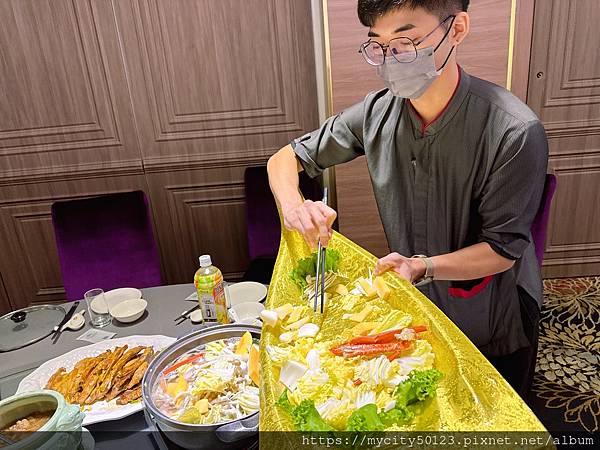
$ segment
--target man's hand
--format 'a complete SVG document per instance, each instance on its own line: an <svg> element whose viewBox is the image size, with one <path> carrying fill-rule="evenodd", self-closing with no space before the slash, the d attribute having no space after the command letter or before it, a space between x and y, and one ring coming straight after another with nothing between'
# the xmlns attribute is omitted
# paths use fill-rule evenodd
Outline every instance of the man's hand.
<svg viewBox="0 0 600 450"><path fill-rule="evenodd" d="M337 212L320 201L316 202L310 200L306 200L299 205L288 207L282 206L282 213L284 220L284 224L287 229L299 231L311 248L316 248L320 239L322 246L327 246L332 234L331 227L337 216Z"/></svg>
<svg viewBox="0 0 600 450"><path fill-rule="evenodd" d="M412 282L419 279L424 276L426 269L424 261L419 258L408 258L396 253L392 253L378 260L375 270L375 275L379 275L390 270L392 270L408 281Z"/></svg>

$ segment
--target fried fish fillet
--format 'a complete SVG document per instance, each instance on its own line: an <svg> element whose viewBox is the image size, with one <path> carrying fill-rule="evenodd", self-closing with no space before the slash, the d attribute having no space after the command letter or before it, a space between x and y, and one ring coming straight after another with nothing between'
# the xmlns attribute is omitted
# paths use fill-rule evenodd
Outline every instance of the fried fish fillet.
<svg viewBox="0 0 600 450"><path fill-rule="evenodd" d="M74 369L70 374L70 382L68 388L68 394L69 398L73 399L78 397L83 390L85 381L94 368L96 363L97 358L86 358L79 363L78 363Z"/></svg>
<svg viewBox="0 0 600 450"><path fill-rule="evenodd" d="M120 405L124 405L140 398L142 389L141 385L137 387L137 388L125 391L117 400L117 404Z"/></svg>
<svg viewBox="0 0 600 450"><path fill-rule="evenodd" d="M129 390L141 382L145 372L149 365L148 361L144 361L144 362L136 371L132 377L126 389Z"/></svg>
<svg viewBox="0 0 600 450"><path fill-rule="evenodd" d="M105 383L113 368L118 362L123 357L127 350L127 346L126 346L116 348L113 356L105 363L101 373L98 378L94 387L86 400L86 404L90 404L94 403L102 398L102 391L104 387Z"/></svg>
<svg viewBox="0 0 600 450"><path fill-rule="evenodd" d="M141 381L150 361L154 355L153 347L137 346L128 350L128 346L124 345L104 352L98 356L85 358L78 362L69 373L64 367L59 368L50 378L45 387L62 393L69 402L81 405L91 404L103 400L110 401L119 396L118 404L125 404L141 397Z"/></svg>
<svg viewBox="0 0 600 450"><path fill-rule="evenodd" d="M57 390L54 388L58 387L67 374L67 372L65 368L61 367L51 376L47 383L44 389Z"/></svg>
<svg viewBox="0 0 600 450"><path fill-rule="evenodd" d="M151 361L154 356L154 350L150 347L146 347L140 357L135 360L135 363L125 366L119 374L107 396L107 401L110 401L117 397L126 390L133 388L140 382L148 366L149 361ZM133 377L137 380L132 383Z"/></svg>
<svg viewBox="0 0 600 450"><path fill-rule="evenodd" d="M142 356L138 356L132 360L116 374L114 384L117 384L121 382L125 379L129 379L134 374L137 369L145 360Z"/></svg>
<svg viewBox="0 0 600 450"><path fill-rule="evenodd" d="M102 400L112 385L115 376L124 365L131 359L136 357L139 352L145 347L141 346L138 346L132 348L125 352L117 359L113 360L102 380L100 380L95 389L92 398L90 399L91 403Z"/></svg>
<svg viewBox="0 0 600 450"><path fill-rule="evenodd" d="M84 389L78 398L78 402L80 405L93 403L92 399L94 390L99 382L102 380L108 368L114 360L121 356L127 346L116 348L110 355L109 355L101 360L101 361L92 372L88 379L84 384Z"/></svg>

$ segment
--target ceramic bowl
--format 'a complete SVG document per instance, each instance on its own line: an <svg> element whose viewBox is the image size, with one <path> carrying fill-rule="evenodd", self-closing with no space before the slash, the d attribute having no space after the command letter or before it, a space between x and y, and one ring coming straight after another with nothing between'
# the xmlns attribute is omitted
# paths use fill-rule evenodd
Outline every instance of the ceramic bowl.
<svg viewBox="0 0 600 450"><path fill-rule="evenodd" d="M252 320L260 317L260 313L264 310L264 305L260 303L252 302L244 302L232 306L231 309L233 312L232 316L235 317L236 321L242 323L247 323Z"/></svg>
<svg viewBox="0 0 600 450"><path fill-rule="evenodd" d="M115 318L118 321L124 323L130 323L139 319L143 314L147 306L147 301L140 298L133 298L131 299L123 300L110 309L111 316Z"/></svg>
<svg viewBox="0 0 600 450"><path fill-rule="evenodd" d="M79 407L68 403L60 393L50 390L33 391L12 396L0 401L0 429L4 429L11 425L18 420L22 419L35 412L53 412L49 420L37 432L29 434L9 447L12 450L22 450L45 449L43 450L78 448L81 438L82 423L84 416ZM66 433L48 433L61 431Z"/></svg>
<svg viewBox="0 0 600 450"><path fill-rule="evenodd" d="M226 293L228 298L229 306L232 307L238 304L250 302L260 302L264 300L267 294L267 287L260 283L248 281L237 283L227 286Z"/></svg>
<svg viewBox="0 0 600 450"><path fill-rule="evenodd" d="M106 292L105 293L105 298L109 311L112 307L125 300L134 299L138 299L142 298L142 293L139 289L128 287L114 289Z"/></svg>

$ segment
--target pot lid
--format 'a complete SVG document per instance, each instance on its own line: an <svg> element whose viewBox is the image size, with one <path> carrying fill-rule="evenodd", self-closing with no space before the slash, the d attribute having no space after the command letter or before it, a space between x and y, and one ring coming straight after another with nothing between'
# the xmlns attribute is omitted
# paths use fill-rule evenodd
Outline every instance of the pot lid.
<svg viewBox="0 0 600 450"><path fill-rule="evenodd" d="M8 313L0 318L0 352L5 352L21 348L36 342L48 336L52 331L54 327L60 323L66 314L64 307L57 305L36 305Z"/></svg>

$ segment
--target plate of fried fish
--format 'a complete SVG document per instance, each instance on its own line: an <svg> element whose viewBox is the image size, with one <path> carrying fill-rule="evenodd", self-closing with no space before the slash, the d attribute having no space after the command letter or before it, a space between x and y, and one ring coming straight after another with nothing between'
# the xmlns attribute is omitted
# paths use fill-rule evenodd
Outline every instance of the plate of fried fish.
<svg viewBox="0 0 600 450"><path fill-rule="evenodd" d="M105 421L120 419L143 409L141 397L141 383L146 370L152 360L159 352L173 343L175 338L159 335L151 336L132 336L100 342L73 350L43 364L21 381L16 393L36 391L43 389L50 389L60 392L68 402L79 405L85 416L83 426Z"/></svg>

